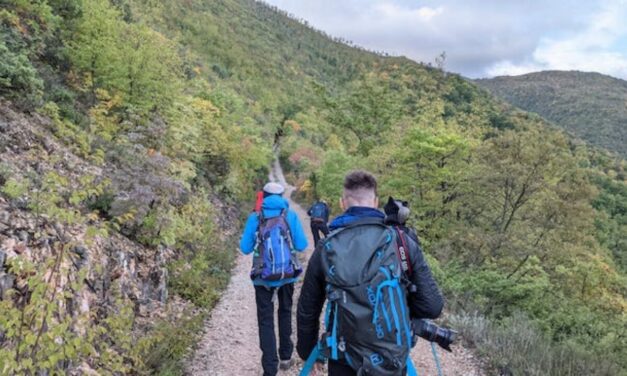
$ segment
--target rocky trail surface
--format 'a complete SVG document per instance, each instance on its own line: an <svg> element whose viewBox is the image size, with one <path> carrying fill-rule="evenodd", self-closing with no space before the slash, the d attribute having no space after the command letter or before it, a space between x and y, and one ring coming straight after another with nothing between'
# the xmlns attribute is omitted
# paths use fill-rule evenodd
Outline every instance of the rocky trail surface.
<svg viewBox="0 0 627 376"><path fill-rule="evenodd" d="M204 333L188 364L186 371L187 375L220 376L259 376L263 374L260 361L261 353L258 343L257 321L254 290L249 277L251 257L240 254L237 258L230 282L220 301L213 310L204 327ZM443 375L464 375L468 376L483 375L479 362L471 352L460 346L453 345L453 354L438 349ZM308 236L310 246L302 261L306 265L306 259L312 254L313 242L309 228L309 218L303 208L288 197L295 188L286 183L280 165L275 161L270 177L271 180L279 182L286 187L286 196L290 201L290 206L298 215ZM420 339L418 344L412 351L412 359L420 375L438 375L429 342ZM279 371L280 376L298 376L303 363L294 352L295 364L289 371ZM302 283L298 282L295 289L293 311L293 339L296 344L295 316L297 301Z"/></svg>

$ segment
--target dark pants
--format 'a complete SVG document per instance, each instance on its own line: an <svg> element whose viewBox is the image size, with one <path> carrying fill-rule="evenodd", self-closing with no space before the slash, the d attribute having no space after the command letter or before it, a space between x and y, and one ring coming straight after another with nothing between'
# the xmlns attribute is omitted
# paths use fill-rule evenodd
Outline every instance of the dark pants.
<svg viewBox="0 0 627 376"><path fill-rule="evenodd" d="M261 286L255 286L255 290L260 348L262 351L262 365L264 372L264 376L273 376L277 374L279 359L283 360L287 360L291 358L293 350L293 344L291 338L292 329L291 325L292 311L291 313L294 284L290 283L277 288L268 288ZM272 299L274 292L278 295L279 350L278 358L277 356L277 347L274 326L274 303Z"/></svg>
<svg viewBox="0 0 627 376"><path fill-rule="evenodd" d="M325 237L328 235L329 231L326 222L322 221L316 221L312 219L310 224L311 228L311 230L314 240L314 246L318 246L317 245L320 240L320 232L322 232Z"/></svg>

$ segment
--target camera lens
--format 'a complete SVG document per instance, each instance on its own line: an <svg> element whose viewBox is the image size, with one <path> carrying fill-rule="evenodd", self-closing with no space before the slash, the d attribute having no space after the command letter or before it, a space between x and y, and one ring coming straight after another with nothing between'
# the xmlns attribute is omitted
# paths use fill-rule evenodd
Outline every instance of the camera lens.
<svg viewBox="0 0 627 376"><path fill-rule="evenodd" d="M415 330L417 335L427 340L428 341L437 343L439 346L448 351L451 352L450 345L457 337L457 332L453 330L447 328L443 328L438 326L432 322L428 320L414 320L414 324Z"/></svg>

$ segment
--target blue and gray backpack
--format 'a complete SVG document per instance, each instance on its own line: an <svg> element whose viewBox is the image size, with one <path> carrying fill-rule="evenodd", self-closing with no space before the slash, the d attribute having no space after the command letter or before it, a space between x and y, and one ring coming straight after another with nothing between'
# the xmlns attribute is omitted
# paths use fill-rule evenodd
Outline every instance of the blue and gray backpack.
<svg viewBox="0 0 627 376"><path fill-rule="evenodd" d="M408 374L415 375L415 370L409 358L409 353L415 342L410 320L406 287L401 281L403 271L397 253L396 237L392 229L384 225L380 219L364 219L332 232L322 243L322 264L326 274L327 303L325 317L326 330L314 351L329 359L342 360L349 365L360 375L370 375L393 376ZM301 374L308 373L307 365Z"/></svg>
<svg viewBox="0 0 627 376"><path fill-rule="evenodd" d="M265 218L262 211L259 212L259 226L257 234L257 243L254 254L253 261L253 266L250 275L252 279L260 278L266 281L276 281L284 279L297 277L302 271L300 264L297 259L292 246L290 230L286 218L286 210L283 210L279 216L269 218Z"/></svg>

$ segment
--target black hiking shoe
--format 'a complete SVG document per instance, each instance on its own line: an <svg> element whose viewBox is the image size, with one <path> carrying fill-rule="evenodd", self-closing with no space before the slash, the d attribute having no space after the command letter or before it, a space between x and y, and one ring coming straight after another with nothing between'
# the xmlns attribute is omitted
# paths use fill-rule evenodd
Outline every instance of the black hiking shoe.
<svg viewBox="0 0 627 376"><path fill-rule="evenodd" d="M280 360L279 364L279 368L282 370L288 370L293 364L293 360L291 357L290 359L284 360Z"/></svg>

